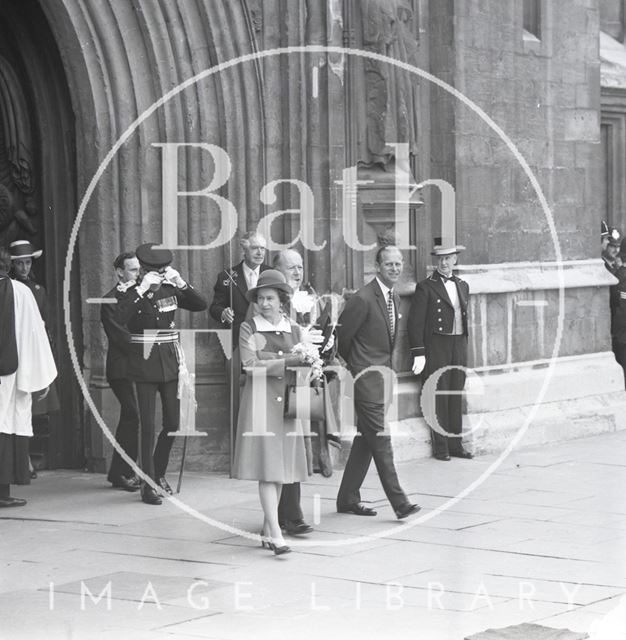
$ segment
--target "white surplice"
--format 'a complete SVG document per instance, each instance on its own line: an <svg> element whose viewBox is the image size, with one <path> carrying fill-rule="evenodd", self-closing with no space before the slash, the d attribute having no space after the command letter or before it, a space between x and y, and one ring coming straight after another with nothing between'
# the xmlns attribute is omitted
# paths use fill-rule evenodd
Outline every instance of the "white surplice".
<svg viewBox="0 0 626 640"><path fill-rule="evenodd" d="M15 373L0 377L0 433L13 434L20 436L32 436L31 393L46 388L57 377L57 371L43 321L39 312L34 296L28 287L19 282L11 281L14 297L15 325L18 360L18 367Z"/></svg>

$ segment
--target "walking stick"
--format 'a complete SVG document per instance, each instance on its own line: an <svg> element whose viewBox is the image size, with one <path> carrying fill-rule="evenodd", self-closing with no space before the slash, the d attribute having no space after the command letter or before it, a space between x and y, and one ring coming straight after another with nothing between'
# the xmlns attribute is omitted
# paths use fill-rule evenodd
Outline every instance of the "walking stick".
<svg viewBox="0 0 626 640"><path fill-rule="evenodd" d="M233 409L234 395L233 386L235 377L234 366L234 353L235 345L233 345L231 340L231 354L229 372L229 433L229 476L232 477L232 469L234 454L234 432ZM236 284L230 272L230 267L227 267L225 271L230 282L229 289L229 301L230 307L234 313L233 300L233 288ZM229 256L232 262L232 257L229 242ZM232 328L235 318L231 324L231 338L233 334Z"/></svg>

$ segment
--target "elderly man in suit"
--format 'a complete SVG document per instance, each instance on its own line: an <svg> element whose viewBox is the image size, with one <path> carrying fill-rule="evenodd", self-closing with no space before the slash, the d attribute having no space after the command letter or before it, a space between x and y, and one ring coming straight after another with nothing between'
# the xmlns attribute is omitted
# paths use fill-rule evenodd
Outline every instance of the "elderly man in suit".
<svg viewBox="0 0 626 640"><path fill-rule="evenodd" d="M242 261L235 265L228 271L224 270L219 273L214 288L214 297L209 309L211 317L225 328L231 327L233 331L233 349L238 346L240 325L245 319L249 304L246 295L248 290L255 287L261 272L270 267L264 263L266 254L266 239L256 231L248 231L241 236L240 245L243 255Z"/></svg>
<svg viewBox="0 0 626 640"><path fill-rule="evenodd" d="M256 286L260 273L270 267L264 263L266 255L267 240L257 231L248 231L243 234L240 240L240 245L243 255L243 260L229 269L219 272L214 288L214 297L209 309L210 316L224 329L232 328L232 357L228 366L229 382L231 386L231 441L234 448L238 412L239 408L241 367L239 349L239 331L241 324L246 318L249 304L246 296L248 291ZM231 450L231 459L235 452Z"/></svg>
<svg viewBox="0 0 626 640"><path fill-rule="evenodd" d="M408 320L408 332L411 351L414 357L413 372L417 375L424 371L424 381L444 367L452 367L446 371L442 372L435 388L441 393L437 393L434 404L438 425L430 425L433 455L437 460L448 461L453 457L472 458L472 454L463 448L461 439L462 423L462 403L461 392L465 383L466 375L463 368L467 366L469 285L452 273L457 261L458 253L464 250L463 246L448 242L436 244L431 254L436 259L437 265L432 275L419 283L412 298Z"/></svg>
<svg viewBox="0 0 626 640"><path fill-rule="evenodd" d="M337 331L338 351L347 363L350 372L355 379L354 396L358 432L354 439L337 497L336 504L338 512L373 517L377 512L361 503L360 488L373 458L385 493L393 508L397 518L401 519L419 511L420 507L410 503L399 482L393 458L391 439L385 432L385 412L390 398L386 397L381 371L365 371L370 367L382 367L392 372L392 354L395 342L398 318L399 296L392 290L402 274L403 258L400 250L394 246L384 246L377 252L375 264L377 275L372 281L360 289L348 300L340 317Z"/></svg>
<svg viewBox="0 0 626 640"><path fill-rule="evenodd" d="M129 380L127 360L131 350L131 335L126 326L121 325L117 322L115 304L104 304L101 308L101 321L108 340L108 346L106 358L106 378L120 405L120 416L115 435L118 444L132 460L137 461L138 450L139 412L133 383ZM117 285L103 297L115 300L118 291L122 292L134 284L139 275L140 269L139 262L134 252L124 252L117 256L113 264L118 281ZM140 479L135 474L129 464L124 461L116 449L114 450L107 480L115 487L131 492L140 490Z"/></svg>

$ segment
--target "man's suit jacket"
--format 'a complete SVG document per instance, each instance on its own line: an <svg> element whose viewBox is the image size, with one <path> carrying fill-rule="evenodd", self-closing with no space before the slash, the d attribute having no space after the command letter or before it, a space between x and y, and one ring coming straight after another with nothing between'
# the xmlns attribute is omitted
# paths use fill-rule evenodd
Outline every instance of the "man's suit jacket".
<svg viewBox="0 0 626 640"><path fill-rule="evenodd" d="M126 379L127 377L127 360L131 350L130 333L127 328L119 323L116 317L116 305L112 304L103 304L101 307L101 321L108 340L108 348L106 358L106 377L108 381ZM103 297L108 298L115 298L118 291L116 286Z"/></svg>
<svg viewBox="0 0 626 640"><path fill-rule="evenodd" d="M408 334L412 355L417 356L427 355L430 339L433 334L448 334L453 331L454 323L454 308L438 271L435 271L432 275L419 283L412 298L408 321ZM456 285L461 309L464 335L468 336L468 320L467 311L469 296L469 284L454 275L452 277Z"/></svg>
<svg viewBox="0 0 626 640"><path fill-rule="evenodd" d="M347 364L349 370L354 377L361 372L371 366L380 366L392 370L392 355L396 335L392 338L386 299L376 279L374 279L348 299L340 316L337 331L338 352ZM390 399L385 397L383 380L379 372L368 372L355 381L355 399L381 404ZM394 292L394 304L396 316L395 326L397 335L398 322L399 296Z"/></svg>
<svg viewBox="0 0 626 640"><path fill-rule="evenodd" d="M230 328L228 324L222 323L221 318L223 312L227 307L232 307L234 314L234 320L232 324L233 334L233 349L239 345L239 331L241 323L246 319L246 314L249 305L246 295L248 288L243 269L243 261L231 268L229 272L221 271L218 275L214 288L214 297L209 309L210 316L225 328ZM261 272L267 270L269 266L263 264L259 267Z"/></svg>

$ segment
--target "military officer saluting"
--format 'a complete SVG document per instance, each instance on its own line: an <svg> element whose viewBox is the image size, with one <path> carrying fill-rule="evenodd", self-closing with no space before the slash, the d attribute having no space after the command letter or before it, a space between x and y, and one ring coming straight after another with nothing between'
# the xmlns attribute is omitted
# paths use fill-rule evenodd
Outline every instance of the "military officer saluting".
<svg viewBox="0 0 626 640"><path fill-rule="evenodd" d="M450 241L443 243L437 239L431 255L436 259L436 267L431 276L418 283L411 304L407 326L411 351L414 358L413 372L417 375L424 371L424 382L441 368L452 367L440 375L437 386L438 393L435 398L435 408L438 425L431 425L431 440L433 455L436 459L447 461L452 457L473 458L472 454L464 449L461 442L462 420L462 403L461 392L464 386L466 375L463 368L467 366L469 285L452 273L459 253L465 248Z"/></svg>
<svg viewBox="0 0 626 640"><path fill-rule="evenodd" d="M171 267L172 253L166 249L155 249L155 243L147 243L137 247L136 256L140 264L140 274L137 282L121 283L117 288L116 319L122 325L126 325L131 335L131 347L128 359L128 378L135 383L140 417L141 433L141 469L168 493L172 492L165 475L173 440L169 433L179 430L179 410L178 387L179 368L182 356L178 333L175 329L175 313L178 308L194 311L204 311L208 303ZM154 448L156 392L160 393L163 410L163 426ZM151 486L142 481L141 497L144 502L150 504L161 504L161 499Z"/></svg>

